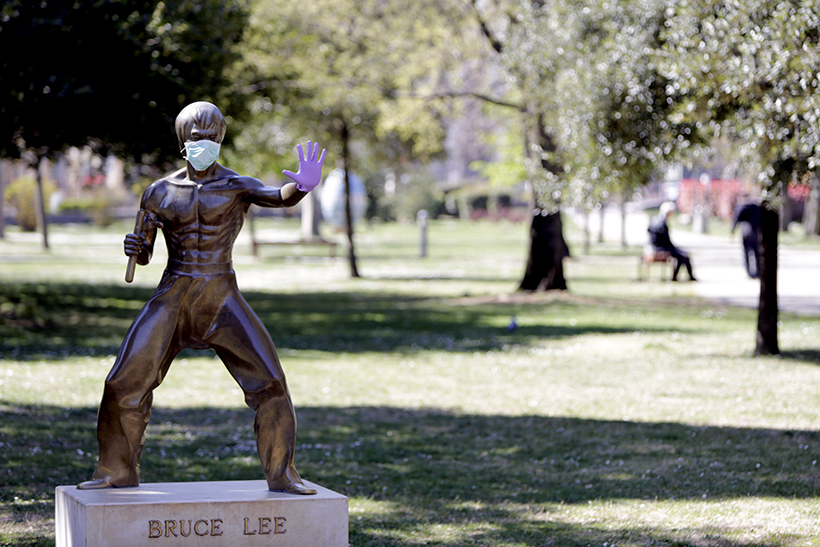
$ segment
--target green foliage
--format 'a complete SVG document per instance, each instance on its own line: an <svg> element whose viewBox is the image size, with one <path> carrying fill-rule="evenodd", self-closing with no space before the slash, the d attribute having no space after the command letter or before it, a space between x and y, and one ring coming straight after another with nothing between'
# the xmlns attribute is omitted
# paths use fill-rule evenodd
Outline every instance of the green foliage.
<svg viewBox="0 0 820 547"><path fill-rule="evenodd" d="M281 106L275 112L273 102L267 97L253 98L248 101L249 109L248 119L240 122L230 146L222 148L219 162L239 172L262 178L267 173L279 178L283 169L292 169L297 159L294 152L296 143L310 131L301 125L292 113Z"/></svg>
<svg viewBox="0 0 820 547"><path fill-rule="evenodd" d="M29 231L35 231L37 228L37 181L32 177L21 177L11 182L5 189L4 200L15 209L15 219L22 230ZM47 203L50 196L56 188L52 181L43 180L43 191L44 199Z"/></svg>
<svg viewBox="0 0 820 547"><path fill-rule="evenodd" d="M520 124L514 123L501 130L483 136L497 153L498 157L491 161L473 161L470 167L480 172L487 180L491 187L509 188L521 184L528 179L525 164L525 148L521 133Z"/></svg>
<svg viewBox="0 0 820 547"><path fill-rule="evenodd" d="M105 195L105 192L94 192L95 195L86 196L78 198L68 198L61 201L59 205L60 211L79 211L89 213L96 225L101 226L108 226L114 221L111 212L112 205L111 199Z"/></svg>
<svg viewBox="0 0 820 547"><path fill-rule="evenodd" d="M815 2L807 0L735 2L715 3L702 0L690 0L674 4L668 26L663 30L665 68L677 90L687 98L677 114L678 119L701 122L712 135L726 135L738 141L747 162L753 162L763 187L763 199L775 205L784 194L786 184L807 171L816 170L820 163L820 110L817 73L820 69L820 21Z"/></svg>
<svg viewBox="0 0 820 547"><path fill-rule="evenodd" d="M196 100L211 100L223 104L232 87L225 70L238 58L234 48L242 35L248 16L243 0L142 0L135 2L123 0L80 0L73 2L12 0L3 3L0 25L0 50L15 53L1 56L0 64L0 156L16 157L25 152L41 154L60 152L64 147L89 145L139 160L178 159L178 148L172 122L183 105ZM231 106L240 108L242 103L232 101Z"/></svg>
<svg viewBox="0 0 820 547"><path fill-rule="evenodd" d="M244 57L235 74L250 98L251 113L236 140L236 152L228 154L231 162L249 171L278 173L288 162L295 144L311 138L328 148L328 165L336 166L342 153L340 137L341 125L346 125L358 147L352 155L357 159L365 147L369 149L365 154L382 156L381 165L397 166L413 157L425 157L440 151L443 134L440 117L441 102L430 99L437 80L436 76L453 58L447 22L454 7L430 1L411 3L401 2L320 0L306 5L282 0L255 2L246 42L243 47ZM353 169L366 178L371 174L354 160Z"/></svg>
<svg viewBox="0 0 820 547"><path fill-rule="evenodd" d="M536 207L555 212L561 203L566 202L569 195L565 181L560 175L563 168L557 150L554 126L544 117L554 106L556 79L564 62L565 47L572 28L564 24L561 3L521 2L513 0L495 0L488 2L471 2L474 15L480 25L483 42L490 47L480 51L486 59L486 69L491 73L501 71L496 81L490 85L492 102L509 107L509 116L521 117L524 152L518 172L523 171L531 185L535 199ZM511 155L503 153L502 162L516 156L516 151Z"/></svg>
<svg viewBox="0 0 820 547"><path fill-rule="evenodd" d="M528 137L530 152L523 162L529 180L534 183L539 207L552 210L562 203L592 208L612 194L627 193L646 184L659 167L686 149L697 136L690 122L671 123L669 114L677 98L654 55L659 46L658 35L665 18L665 2L652 0L613 3L593 0L537 3L496 0L476 8L484 19L500 53L498 59L523 97L521 104L532 124L538 123Z"/></svg>
<svg viewBox="0 0 820 547"><path fill-rule="evenodd" d="M590 208L610 194L627 192L646 183L665 162L678 159L691 160L703 144L716 136L729 136L745 150L743 164L763 182L765 200L776 202L785 184L818 166L818 72L820 61L816 4L808 0L738 2L718 3L708 0L693 0L669 3L663 0L524 2L509 0L471 2L484 34L495 53L494 60L507 74L507 96L535 126L528 138L530 156L524 161L542 207L554 208L556 203L570 203Z"/></svg>
<svg viewBox="0 0 820 547"><path fill-rule="evenodd" d="M556 114L566 178L571 182L574 203L583 205L589 210L612 194L628 195L634 190L647 184L664 164L687 153L690 146L700 136L691 123L672 123L670 115L679 98L669 80L660 69L662 61L655 57L660 45L658 36L665 23L665 1L645 0L628 3L585 2L584 9L572 11L566 25L576 29L576 46L571 55L573 63L560 73Z"/></svg>

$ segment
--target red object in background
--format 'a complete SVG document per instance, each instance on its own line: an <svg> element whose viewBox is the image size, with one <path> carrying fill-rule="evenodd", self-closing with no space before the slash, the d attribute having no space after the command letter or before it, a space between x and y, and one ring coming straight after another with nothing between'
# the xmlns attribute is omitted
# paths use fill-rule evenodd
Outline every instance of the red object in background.
<svg viewBox="0 0 820 547"><path fill-rule="evenodd" d="M688 214L692 214L698 205L703 206L710 216L717 216L726 220L732 220L734 208L740 194L747 188L742 181L734 179L715 179L705 184L696 179L683 179L680 184L680 190L677 205L679 211Z"/></svg>
<svg viewBox="0 0 820 547"><path fill-rule="evenodd" d="M791 199L796 201L805 202L809 199L811 191L810 185L806 184L797 184L795 185L789 185L787 189L788 194Z"/></svg>
<svg viewBox="0 0 820 547"><path fill-rule="evenodd" d="M683 179L680 184L679 195L676 203L679 212L691 215L700 204L710 216L716 216L726 220L732 220L735 207L740 195L745 191L750 191L752 186L736 179L715 179L705 184L696 179ZM787 191L789 198L796 202L806 202L809 198L811 187L805 184L789 185Z"/></svg>
<svg viewBox="0 0 820 547"><path fill-rule="evenodd" d="M90 175L85 178L83 186L89 188L97 187L103 185L105 182L105 176L101 174L95 175Z"/></svg>

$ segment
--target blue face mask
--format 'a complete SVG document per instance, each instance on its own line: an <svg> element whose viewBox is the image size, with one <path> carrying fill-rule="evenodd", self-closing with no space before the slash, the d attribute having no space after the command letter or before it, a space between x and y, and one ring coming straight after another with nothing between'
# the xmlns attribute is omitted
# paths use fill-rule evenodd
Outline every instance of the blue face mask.
<svg viewBox="0 0 820 547"><path fill-rule="evenodd" d="M203 171L217 161L219 154L220 144L206 139L186 142L184 151L186 160L198 171Z"/></svg>

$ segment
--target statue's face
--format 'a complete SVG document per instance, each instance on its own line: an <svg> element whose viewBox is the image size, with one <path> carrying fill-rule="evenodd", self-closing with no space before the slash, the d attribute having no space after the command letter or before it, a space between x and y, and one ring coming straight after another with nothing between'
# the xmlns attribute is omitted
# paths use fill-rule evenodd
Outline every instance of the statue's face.
<svg viewBox="0 0 820 547"><path fill-rule="evenodd" d="M196 141L206 139L220 144L224 137L226 126L223 116L213 104L205 102L197 102L189 105L182 110L177 118L175 126L180 146L184 146L186 142Z"/></svg>
<svg viewBox="0 0 820 547"><path fill-rule="evenodd" d="M187 137L186 142L190 141L209 140L220 144L220 129L214 126L208 127L201 127L195 122L190 133Z"/></svg>

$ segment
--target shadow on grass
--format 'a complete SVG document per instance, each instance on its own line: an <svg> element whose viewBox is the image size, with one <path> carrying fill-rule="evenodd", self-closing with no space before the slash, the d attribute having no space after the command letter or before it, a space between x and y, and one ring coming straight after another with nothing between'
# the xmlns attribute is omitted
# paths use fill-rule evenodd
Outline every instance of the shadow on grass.
<svg viewBox="0 0 820 547"><path fill-rule="evenodd" d="M703 539L724 533L717 524L674 530L662 519L647 527L646 523L624 526L628 518L579 524L563 514L568 505L581 506L596 500L676 500L694 502L744 498L815 498L820 481L814 459L820 448L820 432L720 427L696 427L672 423L645 423L528 416L520 417L471 415L384 407L312 407L299 409L297 465L305 478L351 497L350 544L407 547L418 544L413 534L434 534L442 527L451 529L457 540L433 539L432 544L484 545L569 546L610 543L692 546L711 544ZM6 520L53 516L53 487L87 479L93 471L96 452L93 408L69 410L53 407L0 405L0 495ZM157 408L152 417L142 464L144 482L263 479L252 431L252 412L245 409L202 408L178 410ZM753 542L753 546L790 544L785 537L782 543ZM750 545L721 538L720 545ZM357 501L366 502L364 509L357 509Z"/></svg>
<svg viewBox="0 0 820 547"><path fill-rule="evenodd" d="M620 317L616 324L598 314L599 309L633 311L636 305L620 299L587 299L579 297L489 299L485 298L431 298L392 294L324 293L277 294L248 291L245 296L280 348L305 349L339 352L406 352L421 349L457 352L498 350L509 344L531 344L546 339L559 339L588 334L615 334L639 331L652 332L681 331L681 327L658 321L650 321L636 313L634 318ZM89 355L115 355L129 325L154 291L137 287L72 284L20 284L0 286L0 358L19 360L37 360ZM539 324L523 325L513 332L506 331L511 315L530 314ZM561 325L561 317L586 316L574 325Z"/></svg>
<svg viewBox="0 0 820 547"><path fill-rule="evenodd" d="M486 277L463 275L459 271L459 275L446 276L444 275L428 275L424 274L414 275L398 275L394 276L386 275L367 275L363 278L369 281L427 281L469 283L470 282L493 283L503 283L508 285L514 289L519 283L513 279L502 277Z"/></svg>
<svg viewBox="0 0 820 547"><path fill-rule="evenodd" d="M796 350L784 351L781 353L781 357L787 359L806 362L811 364L820 365L820 350L810 349L805 349L803 350Z"/></svg>

